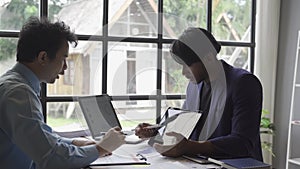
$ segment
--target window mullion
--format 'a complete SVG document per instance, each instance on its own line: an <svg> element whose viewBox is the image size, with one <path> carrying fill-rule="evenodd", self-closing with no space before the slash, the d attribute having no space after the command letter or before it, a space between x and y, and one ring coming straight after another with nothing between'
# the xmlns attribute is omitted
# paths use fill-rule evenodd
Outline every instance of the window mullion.
<svg viewBox="0 0 300 169"><path fill-rule="evenodd" d="M102 27L103 31L103 39L102 48L103 46L102 53L103 58L102 61L102 93L105 94L107 93L107 76L108 70L107 72L108 54L108 39L107 41L108 33L108 16L109 0L104 0L103 3L103 23Z"/></svg>

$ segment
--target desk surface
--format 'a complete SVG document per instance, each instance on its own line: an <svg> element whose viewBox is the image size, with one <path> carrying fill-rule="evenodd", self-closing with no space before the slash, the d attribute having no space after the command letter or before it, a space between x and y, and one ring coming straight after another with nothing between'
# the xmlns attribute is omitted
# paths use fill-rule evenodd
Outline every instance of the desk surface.
<svg viewBox="0 0 300 169"><path fill-rule="evenodd" d="M199 169L218 168L218 166L213 164L204 164L206 165L199 164L183 158L171 158L162 156L158 153L156 152L154 148L153 148L147 144L147 140L143 142L138 144L125 144L123 145L115 151L113 153L114 155L127 156L138 153L143 155L143 156L147 158L147 162L151 163L149 164L151 165L134 165L112 166L92 166L91 168L112 169L122 169L137 168L158 169L175 169L173 168L180 169Z"/></svg>

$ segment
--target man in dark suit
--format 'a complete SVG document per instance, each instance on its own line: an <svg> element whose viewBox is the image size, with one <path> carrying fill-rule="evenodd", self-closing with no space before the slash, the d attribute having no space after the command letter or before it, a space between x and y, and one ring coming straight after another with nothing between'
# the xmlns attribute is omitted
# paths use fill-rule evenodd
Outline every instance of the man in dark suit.
<svg viewBox="0 0 300 169"><path fill-rule="evenodd" d="M260 81L251 73L242 69L232 67L224 61L217 59L217 55L221 49L221 45L217 42L211 33L201 28L187 28L179 38L172 43L170 51L175 61L182 65L182 74L190 80L187 88L186 99L182 108L187 110L196 111L201 110L203 113L194 130L189 138L185 138L180 134L173 132L166 134L176 138L176 142L172 145L154 144L155 149L163 155L174 157L191 154L199 154L216 158L226 158L249 157L262 161L262 155L259 131L262 107L262 87ZM143 123L136 126L136 134L140 137L150 137L157 133L154 128L148 129L151 124Z"/></svg>

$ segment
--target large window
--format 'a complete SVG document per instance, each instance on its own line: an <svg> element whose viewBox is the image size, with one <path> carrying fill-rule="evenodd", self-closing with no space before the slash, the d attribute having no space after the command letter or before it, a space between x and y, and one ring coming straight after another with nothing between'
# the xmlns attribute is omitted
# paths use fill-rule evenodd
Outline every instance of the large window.
<svg viewBox="0 0 300 169"><path fill-rule="evenodd" d="M0 2L0 73L3 73L15 64L15 55L18 32L27 18L31 16L47 17L53 20L62 20L71 27L79 37L79 45L75 48L70 48L70 55L67 62L69 67L66 75L51 85L42 84L42 103L46 122L56 130L61 131L86 129L86 124L76 98L87 95L109 94L113 100L113 104L124 127L132 127L141 122L158 122L161 115L169 106L181 107L185 97L185 89L188 82L181 74L181 66L170 57L169 50L170 43L175 39L188 27L202 27L213 33L217 39L222 45L222 49L218 57L232 65L253 71L254 67L255 27L255 20L256 0L250 0L26 0L22 1L16 0L6 0Z"/></svg>

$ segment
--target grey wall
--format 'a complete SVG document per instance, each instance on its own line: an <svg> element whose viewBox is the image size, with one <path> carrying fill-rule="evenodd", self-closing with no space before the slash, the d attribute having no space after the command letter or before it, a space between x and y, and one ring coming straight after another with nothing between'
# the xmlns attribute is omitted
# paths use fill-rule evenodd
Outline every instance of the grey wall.
<svg viewBox="0 0 300 169"><path fill-rule="evenodd" d="M280 23L279 35L277 69L275 101L274 116L274 121L276 129L276 134L274 137L274 152L276 156L273 160L273 167L277 169L285 169L286 155L287 140L288 130L288 126L290 107L294 66L296 52L297 38L298 31L300 28L300 0L281 0Z"/></svg>

